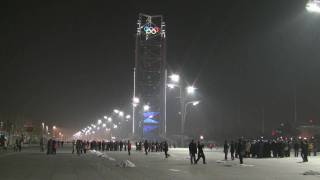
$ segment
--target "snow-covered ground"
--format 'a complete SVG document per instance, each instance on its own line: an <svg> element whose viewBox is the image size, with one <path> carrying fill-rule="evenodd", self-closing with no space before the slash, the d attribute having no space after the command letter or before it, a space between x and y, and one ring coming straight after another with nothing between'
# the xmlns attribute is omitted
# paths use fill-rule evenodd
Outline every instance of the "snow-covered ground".
<svg viewBox="0 0 320 180"><path fill-rule="evenodd" d="M85 155L80 155L72 154L70 149L66 148L63 150L59 150L57 155L48 155L42 154L36 151L27 151L20 153L11 153L4 156L0 156L0 180L41 180L45 179L58 180L80 180L121 179L136 180L149 179L154 180L159 179L163 180L170 179L199 179L254 180L265 180L270 179L275 180L290 179L294 180L307 179L320 179L320 156L316 157L309 157L309 163L302 163L300 158L292 158L249 159L244 159L244 165L240 165L238 159L225 161L223 160L224 156L220 149L208 150L205 151L207 162L204 166L201 159L197 165L191 165L189 159L188 150L183 148L169 149L170 157L166 159L163 153L150 153L146 156L143 152L137 152L133 150L131 156L128 156L127 152L96 152L92 151Z"/></svg>

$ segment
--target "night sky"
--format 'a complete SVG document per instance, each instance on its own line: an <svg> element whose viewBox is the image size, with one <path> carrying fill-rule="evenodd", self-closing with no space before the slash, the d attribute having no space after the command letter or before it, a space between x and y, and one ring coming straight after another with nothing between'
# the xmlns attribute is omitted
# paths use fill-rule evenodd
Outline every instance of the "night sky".
<svg viewBox="0 0 320 180"><path fill-rule="evenodd" d="M311 119L317 124L320 120L320 85L319 80L320 70L320 15L306 13L304 0L270 0L212 1L208 3L200 1L129 1L63 1L21 1L10 0L1 2L0 8L0 112L22 112L39 122L43 121L76 131L97 119L116 107L127 107L132 96L134 56L134 38L138 13L155 14L164 14L167 27L168 68L173 71L181 73L189 83L195 85L202 101L198 107L191 109L187 119L187 130L192 132L209 136L248 135L258 135L261 131L262 107L265 113L266 134L270 134L272 128L277 127L281 122L288 123L293 121L293 100L295 86L297 93L297 118L299 123L306 123ZM170 111L172 126L169 131L176 129L174 112ZM170 102L170 106L174 106L175 102Z"/></svg>

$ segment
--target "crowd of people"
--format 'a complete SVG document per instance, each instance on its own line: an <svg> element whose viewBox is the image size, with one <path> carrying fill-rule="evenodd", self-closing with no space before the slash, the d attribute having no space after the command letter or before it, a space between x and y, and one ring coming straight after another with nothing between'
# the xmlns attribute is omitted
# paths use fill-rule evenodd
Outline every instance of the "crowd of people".
<svg viewBox="0 0 320 180"><path fill-rule="evenodd" d="M241 164L243 164L243 158L283 158L292 156L292 151L295 157L301 156L304 162L308 162L308 156L312 155L317 156L317 144L315 139L284 139L280 138L276 139L265 139L261 138L257 139L247 139L241 138L236 141L225 141L223 145L224 159L228 160L229 152L231 160L238 158ZM88 150L105 151L127 151L129 156L131 155L132 144L131 144L130 140L126 141L98 141L74 140L72 143L72 153L81 154L86 154ZM164 152L165 158L167 158L171 155L168 154L169 146L166 141L161 142L144 140L135 142L135 150L143 152L146 156L151 152ZM206 158L204 152L204 144L200 141L196 141L192 140L189 145L190 164L197 164L200 159L202 159L203 164L206 164ZM48 154L55 154L57 147L63 146L63 142L61 142L50 139L48 142Z"/></svg>
<svg viewBox="0 0 320 180"><path fill-rule="evenodd" d="M23 141L23 137L16 137L14 142L12 145L14 153L15 152L21 152L22 148ZM0 136L0 149L3 151L7 151L8 149L9 143L7 139L6 140L5 136Z"/></svg>
<svg viewBox="0 0 320 180"><path fill-rule="evenodd" d="M131 155L132 144L131 144L130 140L126 141L95 141L97 140L89 141L83 140L77 139L79 140L74 140L72 143L72 152L74 155L75 151L78 155L82 154L86 154L87 150L106 151L128 151L128 155ZM168 158L169 156L168 152L169 148L168 143L165 141L158 143L160 142L149 142L147 140L143 141L139 141L135 143L136 147L136 151L140 151L144 150L145 155L148 155L149 152L163 152L165 153L165 157Z"/></svg>
<svg viewBox="0 0 320 180"><path fill-rule="evenodd" d="M223 151L225 154L225 160L227 160L229 151L232 161L235 157L240 159L240 163L243 164L243 158L277 158L290 157L293 150L294 154L294 157L298 157L300 153L304 163L308 161L307 157L313 154L315 157L317 154L317 148L315 139L309 139L311 140L303 139L284 139L282 138L266 140L267 139L259 138L261 139L248 140L240 139L237 141L230 141L229 144L226 140L223 147Z"/></svg>
<svg viewBox="0 0 320 180"><path fill-rule="evenodd" d="M48 156L50 154L56 154L58 148L62 148L64 145L64 141L61 141L53 139L50 138L47 143L47 152Z"/></svg>

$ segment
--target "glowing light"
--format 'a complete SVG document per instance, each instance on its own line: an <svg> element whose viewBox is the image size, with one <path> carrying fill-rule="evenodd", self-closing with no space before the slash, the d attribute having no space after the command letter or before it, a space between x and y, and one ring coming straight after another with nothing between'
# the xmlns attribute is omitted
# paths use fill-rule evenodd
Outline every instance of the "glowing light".
<svg viewBox="0 0 320 180"><path fill-rule="evenodd" d="M318 0L309 0L309 1L306 5L306 10L313 13L320 13L320 1Z"/></svg>
<svg viewBox="0 0 320 180"><path fill-rule="evenodd" d="M202 134L200 137L200 140L203 140L204 138L204 136Z"/></svg>
<svg viewBox="0 0 320 180"><path fill-rule="evenodd" d="M175 83L179 82L180 78L181 77L177 74L173 74L168 77L170 78L172 82L177 82Z"/></svg>
<svg viewBox="0 0 320 180"><path fill-rule="evenodd" d="M113 126L114 129L118 128L118 127L115 123Z"/></svg>
<svg viewBox="0 0 320 180"><path fill-rule="evenodd" d="M125 114L121 111L119 111L118 115L119 113L119 117L120 115L121 117Z"/></svg>
<svg viewBox="0 0 320 180"><path fill-rule="evenodd" d="M138 104L140 101L141 100L137 97L135 97L134 96L133 101L134 104Z"/></svg>
<svg viewBox="0 0 320 180"><path fill-rule="evenodd" d="M191 104L194 106L198 105L200 102L199 101L195 101Z"/></svg>
<svg viewBox="0 0 320 180"><path fill-rule="evenodd" d="M110 116L108 119L108 122L112 122L112 118Z"/></svg>
<svg viewBox="0 0 320 180"><path fill-rule="evenodd" d="M148 35L153 34L154 35L160 32L160 28L156 26L152 25L154 24L149 23L145 25L144 28L143 28L147 36Z"/></svg>
<svg viewBox="0 0 320 180"><path fill-rule="evenodd" d="M187 89L187 93L189 94L193 94L194 93L196 88L192 86L188 86Z"/></svg>
<svg viewBox="0 0 320 180"><path fill-rule="evenodd" d="M130 115L126 115L126 119L130 119L132 117Z"/></svg>
<svg viewBox="0 0 320 180"><path fill-rule="evenodd" d="M102 122L102 120L100 118L97 123L98 123L99 126Z"/></svg>
<svg viewBox="0 0 320 180"><path fill-rule="evenodd" d="M119 110L118 109L114 109L114 113L119 113Z"/></svg>
<svg viewBox="0 0 320 180"><path fill-rule="evenodd" d="M103 122L102 127L106 127L106 124L104 123Z"/></svg>
<svg viewBox="0 0 320 180"><path fill-rule="evenodd" d="M109 117L105 116L104 115L104 119L107 119Z"/></svg>
<svg viewBox="0 0 320 180"><path fill-rule="evenodd" d="M177 85L171 84L166 85L171 89L174 89L176 86Z"/></svg>
<svg viewBox="0 0 320 180"><path fill-rule="evenodd" d="M143 109L145 110L143 111L147 111L151 108L150 107L149 105L144 105Z"/></svg>

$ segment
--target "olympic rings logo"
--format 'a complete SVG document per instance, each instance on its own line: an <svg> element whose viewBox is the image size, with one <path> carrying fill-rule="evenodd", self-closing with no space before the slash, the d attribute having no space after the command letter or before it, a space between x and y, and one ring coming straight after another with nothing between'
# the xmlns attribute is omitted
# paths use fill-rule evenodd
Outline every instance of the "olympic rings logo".
<svg viewBox="0 0 320 180"><path fill-rule="evenodd" d="M160 32L160 28L156 26L154 28L154 25L150 24L146 24L148 25L145 25L143 29L144 29L145 33L148 35L153 34L154 35Z"/></svg>

